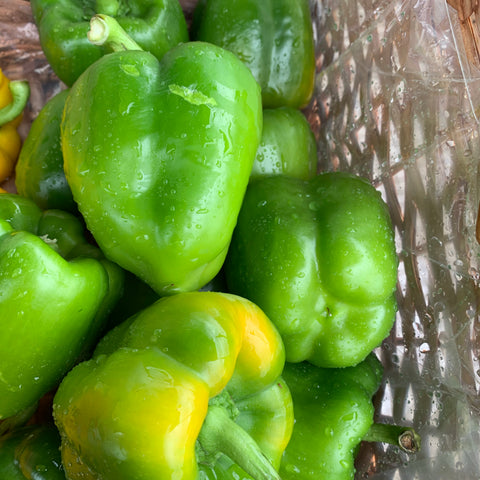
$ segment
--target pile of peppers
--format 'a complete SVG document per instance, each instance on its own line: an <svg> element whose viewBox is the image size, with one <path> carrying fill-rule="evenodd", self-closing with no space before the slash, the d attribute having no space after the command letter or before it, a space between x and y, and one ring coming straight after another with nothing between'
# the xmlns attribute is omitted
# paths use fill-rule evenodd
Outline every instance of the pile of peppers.
<svg viewBox="0 0 480 480"><path fill-rule="evenodd" d="M339 480L355 478L355 457L362 442L384 442L398 446L399 463L420 448L420 438L411 426L376 423L375 396L383 381L383 367L374 353L392 329L396 314L397 259L394 234L387 205L369 180L346 172L318 172L316 138L302 110L312 99L315 86L314 36L309 0L199 0L190 23L177 0L31 0L32 14L46 59L64 87L44 105L22 140L17 132L29 95L28 83L0 77L0 183L9 177L16 189L0 196L0 479L174 480Z"/></svg>

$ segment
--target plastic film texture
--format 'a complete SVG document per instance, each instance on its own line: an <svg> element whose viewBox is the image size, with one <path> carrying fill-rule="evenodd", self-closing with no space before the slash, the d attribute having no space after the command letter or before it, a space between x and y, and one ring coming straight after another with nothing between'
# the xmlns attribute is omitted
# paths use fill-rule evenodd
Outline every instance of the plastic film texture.
<svg viewBox="0 0 480 480"><path fill-rule="evenodd" d="M393 479L478 478L480 467L478 448L479 432L479 392L478 245L475 239L475 226L478 207L478 160L479 156L478 119L480 71L466 57L457 11L442 1L355 1L327 1L312 4L317 36L317 73L314 99L307 114L317 136L320 170L348 170L368 177L381 192L389 207L395 227L397 247L400 262L397 293L399 308L395 327L378 352L385 369L384 382L376 398L377 420L415 425L422 437L422 452L412 457L404 457L391 447L364 444L358 460L358 478Z"/></svg>

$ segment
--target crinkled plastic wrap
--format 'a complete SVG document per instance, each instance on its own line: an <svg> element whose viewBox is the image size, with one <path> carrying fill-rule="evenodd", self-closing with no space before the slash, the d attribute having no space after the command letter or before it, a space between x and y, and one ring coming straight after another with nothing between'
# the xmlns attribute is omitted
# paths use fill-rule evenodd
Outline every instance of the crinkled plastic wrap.
<svg viewBox="0 0 480 480"><path fill-rule="evenodd" d="M317 136L322 170L348 170L368 177L381 192L389 206L395 228L399 260L398 294L399 310L395 327L378 352L385 367L385 381L376 398L377 420L412 424L423 437L422 452L408 458L393 448L376 445L363 445L358 461L358 478L391 479L480 479L479 320L478 316L479 246L475 238L475 227L479 201L478 182L479 142L480 72L467 60L457 12L443 0L398 1L394 0L324 0L313 5L317 37L318 72L314 101L307 112Z"/></svg>
<svg viewBox="0 0 480 480"><path fill-rule="evenodd" d="M389 337L377 351L385 369L384 383L375 398L378 421L401 423L414 426L423 438L421 451L412 457L382 444L362 444L357 461L357 478L425 480L480 479L480 335L479 310L480 249L474 235L479 202L478 165L479 160L480 72L467 58L457 11L444 0L399 1L395 0L310 0L315 28L318 71L314 98L306 112L318 140L320 169L351 171L369 178L382 193L389 206L395 229L399 259L398 296L399 308L396 323ZM22 0L0 0L0 67L13 79L27 78L33 90L22 127L25 136L30 123L47 100L63 87L53 74L40 49L37 31L32 21L29 2ZM189 19L195 1L182 2ZM5 186L12 191L14 185L11 179Z"/></svg>

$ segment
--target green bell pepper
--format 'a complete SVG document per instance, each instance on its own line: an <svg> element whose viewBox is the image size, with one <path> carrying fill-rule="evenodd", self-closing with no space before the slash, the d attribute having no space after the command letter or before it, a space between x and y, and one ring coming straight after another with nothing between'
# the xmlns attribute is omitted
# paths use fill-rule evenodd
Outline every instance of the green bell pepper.
<svg viewBox="0 0 480 480"><path fill-rule="evenodd" d="M15 183L17 192L21 195L31 199L42 209L59 209L77 214L78 210L64 174L63 161L60 138L60 128L63 111L68 90L63 90L48 101L32 124L21 150L16 167L16 174Z"/></svg>
<svg viewBox="0 0 480 480"><path fill-rule="evenodd" d="M313 92L315 69L315 60L312 22L308 0L200 0L194 13L194 19L191 34L194 39L213 43L233 52L249 67L262 89L263 104L266 109L284 106L300 108L308 104Z"/></svg>
<svg viewBox="0 0 480 480"><path fill-rule="evenodd" d="M211 280L219 271L224 261L249 178L262 130L262 114L260 90L251 73L232 53L213 45L199 42L189 42L173 48L159 61L147 51L120 51L104 56L86 70L71 89L66 101L62 131L62 145L65 173L77 205L94 237L106 256L147 283L160 295L196 290ZM110 17L97 16L92 19L91 39L100 43L110 40L102 34L123 35ZM124 35L121 44L128 45L132 42Z"/></svg>
<svg viewBox="0 0 480 480"><path fill-rule="evenodd" d="M388 334L395 320L396 308L395 294L398 262L396 254L393 229L388 210L378 191L367 180L345 173L334 172L321 174L308 181L282 176L272 176L259 179L249 185L238 220L225 266L225 274L230 292L246 297L261 307L277 327L285 343L287 361L298 362L308 360L320 367L339 367L352 366L363 360Z"/></svg>
<svg viewBox="0 0 480 480"><path fill-rule="evenodd" d="M78 211L64 173L60 126L68 90L63 90L48 101L32 124L31 128L24 142L16 167L15 185L18 193L31 199L42 209L59 209L77 214ZM264 109L263 114L263 128L260 143L258 147L249 180L269 174L284 174L308 180L317 172L317 148L315 138L305 117L299 110L287 107L281 107L276 109Z"/></svg>
<svg viewBox="0 0 480 480"><path fill-rule="evenodd" d="M171 48L179 43L188 41L188 31L184 15L178 0L30 0L35 22L38 28L41 46L49 63L56 74L67 86L71 86L85 69L109 50L100 46L92 45L87 38L90 18L96 13L114 16L126 31L146 50L159 59Z"/></svg>
<svg viewBox="0 0 480 480"><path fill-rule="evenodd" d="M99 343L93 358L76 366L63 380L54 398L53 415L62 437L62 460L69 479L106 478L120 480L178 478L185 480L230 478L245 479L279 479L277 471L293 427L293 408L289 391L281 376L285 359L282 341L274 326L258 307L245 299L227 294L212 292L189 292L162 298L110 331Z"/></svg>
<svg viewBox="0 0 480 480"><path fill-rule="evenodd" d="M295 177L307 180L313 177L317 171L317 147L315 137L305 116L301 111L288 107L281 107L276 109L264 109L263 114L263 127L261 140L258 148L250 177L250 181L262 176L281 174Z"/></svg>
<svg viewBox="0 0 480 480"><path fill-rule="evenodd" d="M25 426L12 431L0 438L0 479L5 480L66 480L60 456L60 435L54 424L42 424Z"/></svg>
<svg viewBox="0 0 480 480"><path fill-rule="evenodd" d="M54 388L80 355L85 354L97 341L109 312L121 293L124 272L116 265L106 260L98 249L88 244L85 239L83 226L77 218L68 213L57 210L42 211L30 200L15 194L0 194L0 329L2 333L0 353L0 419L15 415L37 402L47 391Z"/></svg>
<svg viewBox="0 0 480 480"><path fill-rule="evenodd" d="M357 366L338 369L316 367L307 362L285 365L283 376L291 392L294 404L295 423L291 439L283 455L280 471L281 479L286 480L353 480L355 471L354 461L361 441L384 442L396 445L409 453L415 453L420 447L420 438L412 428L374 423L374 409L372 398L379 387L382 379L383 368L373 353Z"/></svg>

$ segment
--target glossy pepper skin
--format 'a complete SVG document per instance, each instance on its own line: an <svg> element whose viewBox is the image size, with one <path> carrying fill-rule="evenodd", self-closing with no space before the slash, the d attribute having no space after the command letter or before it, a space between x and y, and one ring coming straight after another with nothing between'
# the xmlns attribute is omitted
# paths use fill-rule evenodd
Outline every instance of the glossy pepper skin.
<svg viewBox="0 0 480 480"><path fill-rule="evenodd" d="M108 333L99 343L92 359L75 367L63 380L54 399L53 414L62 437L62 458L69 479L108 478L135 480L148 478L193 480L197 479L232 478L244 479L279 478L276 472L293 427L293 410L289 391L280 375L284 365L284 352L280 336L263 312L250 302L234 295L212 292L190 292L162 298Z"/></svg>
<svg viewBox="0 0 480 480"><path fill-rule="evenodd" d="M60 456L60 435L54 424L46 423L39 425L30 425L18 428L0 437L0 479L5 480L66 480Z"/></svg>
<svg viewBox="0 0 480 480"><path fill-rule="evenodd" d="M15 186L19 194L31 199L42 209L59 209L77 214L78 210L64 174L63 161L60 138L60 128L63 111L68 90L63 90L50 99L45 105L33 122L21 149L16 167Z"/></svg>
<svg viewBox="0 0 480 480"><path fill-rule="evenodd" d="M317 173L317 147L315 137L305 116L300 110L289 107L281 107L274 109L263 109L263 127L261 140L258 148L250 177L250 181L268 175L286 175L306 180L311 178Z"/></svg>
<svg viewBox="0 0 480 480"><path fill-rule="evenodd" d="M199 0L195 14L192 35L194 39L213 43L233 52L248 66L261 86L264 108L274 108L284 106L300 108L308 104L313 91L315 68L313 33L309 4L308 0Z"/></svg>
<svg viewBox="0 0 480 480"><path fill-rule="evenodd" d="M18 81L11 82L0 69L0 183L9 177L13 172L22 144L21 138L17 129L23 117L23 111L27 104L30 92L28 82Z"/></svg>
<svg viewBox="0 0 480 480"><path fill-rule="evenodd" d="M31 0L32 11L39 33L41 45L46 57L56 74L67 86L71 86L85 69L109 50L92 44L87 39L90 18L95 14L105 14L116 17L121 26L145 49L149 51L159 59L171 48L179 43L188 41L188 33L185 18L178 0Z"/></svg>
<svg viewBox="0 0 480 480"><path fill-rule="evenodd" d="M119 51L103 57L86 70L71 89L66 101L62 131L62 145L65 173L75 200L90 230L106 256L147 283L160 295L196 290L211 280L222 266L245 192L262 129L262 113L259 87L246 67L231 53L216 46L199 42L189 42L173 48L159 61L150 53L142 51ZM104 23L114 19L95 16L93 31L102 30Z"/></svg>
<svg viewBox="0 0 480 480"><path fill-rule="evenodd" d="M280 473L282 480L353 480L355 471L354 462L358 446L374 422L374 409L372 398L379 387L382 379L383 368L375 355L371 354L357 366L340 369L318 368L307 362L295 364L287 363L282 374L290 389L294 403L295 423L291 439L283 455Z"/></svg>
<svg viewBox="0 0 480 480"><path fill-rule="evenodd" d="M76 217L58 210L41 211L32 201L15 194L0 194L0 325L1 337L0 360L0 420L15 415L37 402L46 392L55 387L81 354L85 353L98 339L105 319L121 292L123 280L123 272L119 267L104 259L99 250L86 242L82 225Z"/></svg>
<svg viewBox="0 0 480 480"><path fill-rule="evenodd" d="M16 167L15 183L18 193L32 199L41 209L56 208L74 213L78 211L64 173L62 152L60 139L61 135L60 128L65 101L69 90L63 90L48 101L33 123L21 150ZM263 128L260 143L258 147L249 180L262 176L274 174L283 174L307 180L316 174L317 166L317 148L315 138L306 118L301 111L288 107L282 107L275 109L263 109Z"/></svg>
<svg viewBox="0 0 480 480"><path fill-rule="evenodd" d="M225 266L225 272L229 291L250 299L262 308L279 330L285 344L287 361L296 362L308 360L319 367L343 367L355 365L364 359L388 334L394 322L396 310L395 292L398 260L396 255L393 230L387 207L374 187L364 179L345 173L333 172L321 174L308 181L282 176L273 176L260 179L250 184L238 220Z"/></svg>

